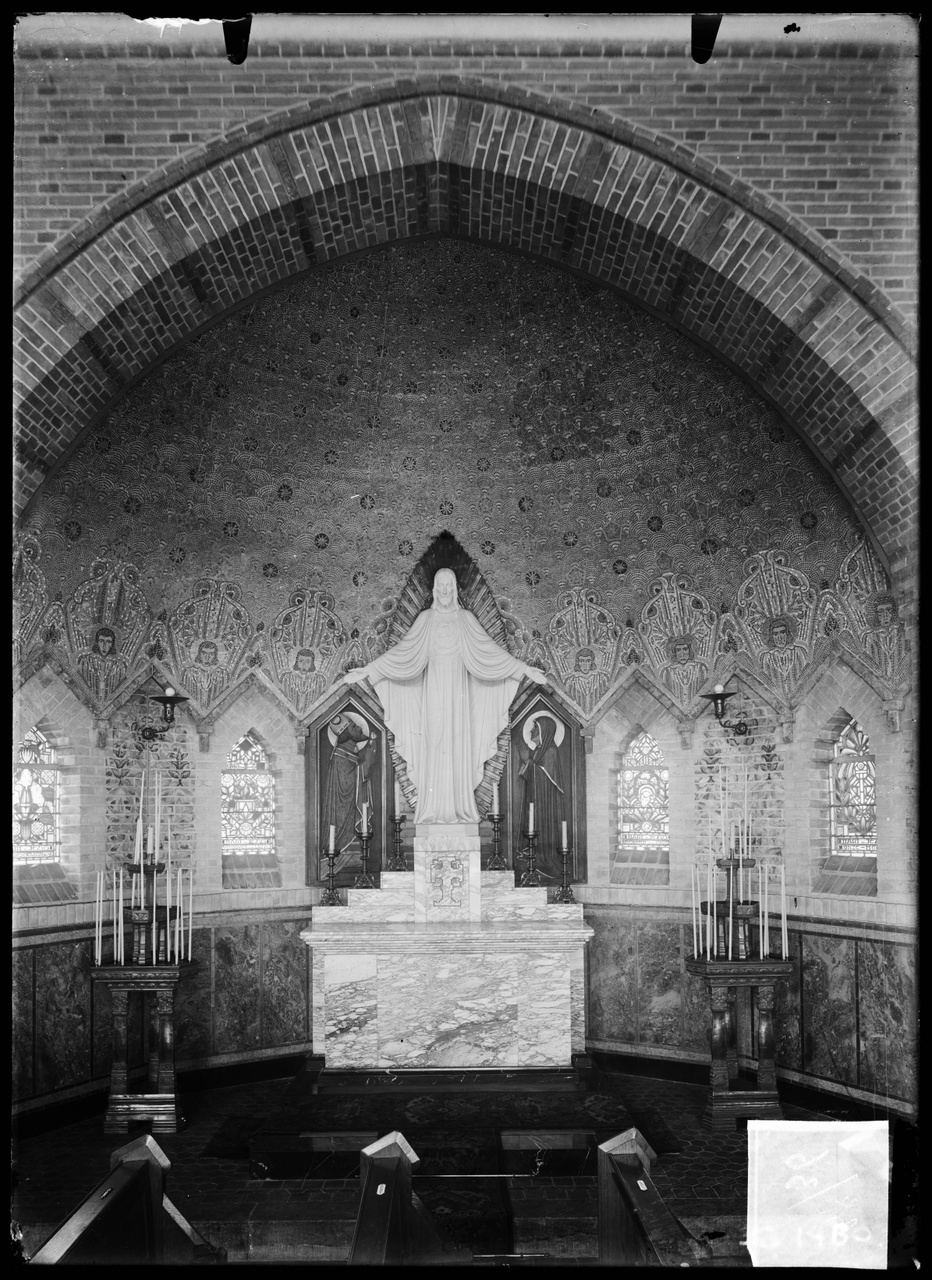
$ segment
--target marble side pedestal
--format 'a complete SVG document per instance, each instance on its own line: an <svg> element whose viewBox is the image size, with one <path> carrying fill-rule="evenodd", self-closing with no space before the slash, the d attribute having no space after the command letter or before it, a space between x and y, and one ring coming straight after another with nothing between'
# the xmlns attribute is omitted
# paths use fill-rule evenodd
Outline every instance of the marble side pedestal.
<svg viewBox="0 0 932 1280"><path fill-rule="evenodd" d="M593 931L584 921L582 904L547 904L545 888L516 889L513 871L481 871L477 827L452 826L416 828L413 872L382 872L379 891L348 890L347 906L312 908L311 926L300 935L313 952L313 1049L325 1056L327 1068L413 1070L446 1068L571 1067L573 1055L585 1052L584 948Z"/></svg>

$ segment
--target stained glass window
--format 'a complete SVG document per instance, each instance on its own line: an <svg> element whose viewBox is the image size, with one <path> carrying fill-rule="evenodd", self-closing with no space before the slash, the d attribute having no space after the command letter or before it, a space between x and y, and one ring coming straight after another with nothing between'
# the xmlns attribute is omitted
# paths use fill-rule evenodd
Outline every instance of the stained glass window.
<svg viewBox="0 0 932 1280"><path fill-rule="evenodd" d="M253 854L274 855L274 782L264 750L251 734L247 734L229 754L221 779L221 806L222 852L224 856Z"/></svg>
<svg viewBox="0 0 932 1280"><path fill-rule="evenodd" d="M856 721L852 718L835 741L831 769L830 833L832 855L876 857L875 765L868 738Z"/></svg>
<svg viewBox="0 0 932 1280"><path fill-rule="evenodd" d="M58 862L60 858L59 817L59 772L54 749L38 729L32 727L18 746L13 767L12 820L13 840L13 860L15 864Z"/></svg>
<svg viewBox="0 0 932 1280"><path fill-rule="evenodd" d="M666 766L663 754L650 734L643 732L632 742L622 760L619 775L619 849L636 849L669 852L669 772Z"/></svg>

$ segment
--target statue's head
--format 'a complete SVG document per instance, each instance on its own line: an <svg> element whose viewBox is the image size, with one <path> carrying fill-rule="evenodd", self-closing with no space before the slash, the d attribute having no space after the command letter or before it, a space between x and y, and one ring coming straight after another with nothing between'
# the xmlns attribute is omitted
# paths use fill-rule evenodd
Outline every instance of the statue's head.
<svg viewBox="0 0 932 1280"><path fill-rule="evenodd" d="M433 599L432 608L444 611L452 610L459 607L457 581L453 570L446 568L441 568L435 575L433 582Z"/></svg>

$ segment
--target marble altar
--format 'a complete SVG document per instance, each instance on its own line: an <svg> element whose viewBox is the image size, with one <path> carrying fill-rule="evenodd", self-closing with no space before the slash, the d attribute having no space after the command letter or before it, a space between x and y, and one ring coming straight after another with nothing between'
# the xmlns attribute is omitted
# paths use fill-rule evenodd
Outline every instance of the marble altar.
<svg viewBox="0 0 932 1280"><path fill-rule="evenodd" d="M584 950L593 930L584 922L582 904L548 904L546 888L516 888L512 871L481 870L477 824L420 824L415 832L413 872L382 872L380 890L349 889L347 906L313 907L310 927L300 935L313 952L313 1049L333 1069L376 1069L570 1067L573 1055L585 1052Z"/></svg>

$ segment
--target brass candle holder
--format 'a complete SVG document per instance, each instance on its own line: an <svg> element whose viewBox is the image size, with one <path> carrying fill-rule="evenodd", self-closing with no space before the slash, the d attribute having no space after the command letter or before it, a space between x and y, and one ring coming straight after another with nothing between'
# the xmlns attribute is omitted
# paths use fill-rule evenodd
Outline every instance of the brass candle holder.
<svg viewBox="0 0 932 1280"><path fill-rule="evenodd" d="M542 883L541 873L536 866L536 847L539 836L536 832L524 832L528 842L526 849L517 856L528 865L519 878L519 887L540 887Z"/></svg>
<svg viewBox="0 0 932 1280"><path fill-rule="evenodd" d="M372 831L367 818L365 828L361 819L354 829L361 843L361 852L362 868L355 878L354 887L358 889L375 889L376 887L368 868L369 848L372 838Z"/></svg>
<svg viewBox="0 0 932 1280"><path fill-rule="evenodd" d="M327 873L327 886L321 896L319 905L326 906L340 906L344 905L335 884L335 873L336 851L328 846L321 851L323 856L327 859L328 866Z"/></svg>
<svg viewBox="0 0 932 1280"><path fill-rule="evenodd" d="M387 871L398 872L407 872L406 858L402 846L402 827L406 819L406 815L396 815L392 819L394 829L393 842L393 848L387 866Z"/></svg>
<svg viewBox="0 0 932 1280"><path fill-rule="evenodd" d="M487 863L487 870L507 870L507 864L502 852L501 828L503 819L501 814L490 812L487 816L492 825L492 851Z"/></svg>
<svg viewBox="0 0 932 1280"><path fill-rule="evenodd" d="M562 861L561 886L554 895L553 903L573 903L577 902L570 886L569 863L571 851L568 846L564 846L559 849Z"/></svg>

